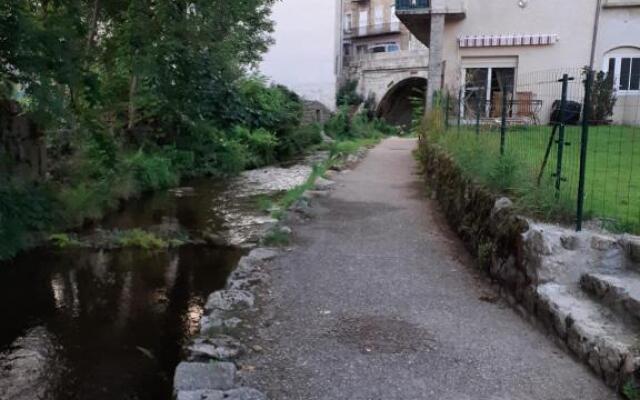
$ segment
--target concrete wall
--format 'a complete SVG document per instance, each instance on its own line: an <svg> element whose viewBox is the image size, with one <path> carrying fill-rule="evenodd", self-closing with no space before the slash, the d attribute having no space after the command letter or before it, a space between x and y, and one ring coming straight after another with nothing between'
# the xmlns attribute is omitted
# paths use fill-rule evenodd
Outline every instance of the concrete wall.
<svg viewBox="0 0 640 400"><path fill-rule="evenodd" d="M394 12L395 0L374 0L359 2L348 0L343 0L338 3L342 11L337 24L337 29L342 29L344 39L341 43L350 45L350 56L344 55L342 46L336 50L336 68L339 72L339 81L343 82L348 79L358 80L358 92L366 98L371 92L378 102L386 95L389 89L403 80L412 77L427 77L428 49L411 35L407 28L399 22ZM386 24L398 22L400 31L377 35L357 36L361 11L367 11L367 25ZM400 52L366 54L356 54L356 48L360 45L368 46L385 42L395 42L399 44ZM382 10L382 20L376 20L376 8ZM352 29L347 33L347 14L351 15L350 22Z"/></svg>
<svg viewBox="0 0 640 400"><path fill-rule="evenodd" d="M613 7L605 5L601 14L599 38L596 50L595 67L603 70L607 69L608 57L619 55L634 55L640 58L640 7ZM613 117L615 123L640 125L640 91L635 94L619 94Z"/></svg>
<svg viewBox="0 0 640 400"><path fill-rule="evenodd" d="M590 62L595 5L583 0L543 0L529 1L527 7L521 8L515 0L493 0L489 3L478 0L456 1L439 0L434 5L434 9L465 9L466 17L460 21L446 20L444 39L445 86L457 92L463 79L463 67L465 63L481 60L488 62L492 59L505 58L514 58L517 74L516 81L531 81L533 76L543 71L561 70L576 71ZM595 68L599 70L607 67L605 61L611 53L621 48L636 49L640 55L640 1L631 1L607 0L601 14L599 35L595 56ZM459 48L458 37L470 35L513 34L557 34L560 40L552 45L507 47ZM637 108L640 103L640 94L620 94L614 115L614 123L640 124L640 113ZM546 102L543 118L545 118L553 98L559 97L553 93Z"/></svg>
<svg viewBox="0 0 640 400"><path fill-rule="evenodd" d="M377 102L381 101L387 93L393 86L406 79L416 77L427 78L428 70L428 52L424 51L403 51L405 52L370 54L359 58L353 61L350 65L350 70L349 74L354 78L358 80L358 91L362 96L367 97L369 93L373 93Z"/></svg>
<svg viewBox="0 0 640 400"><path fill-rule="evenodd" d="M466 18L460 21L448 21L445 26L444 58L446 62L445 73L445 85L457 89L462 79L462 59L476 57L517 57L518 76L538 71L587 65L589 60L594 7L585 7L584 0L542 0L530 1L527 7L521 9L515 0L493 0L489 3L477 0L468 0L467 5ZM457 38L464 35L512 34L511 33L533 34L537 33L554 34L559 35L559 41L553 45L538 46L471 48L459 48Z"/></svg>

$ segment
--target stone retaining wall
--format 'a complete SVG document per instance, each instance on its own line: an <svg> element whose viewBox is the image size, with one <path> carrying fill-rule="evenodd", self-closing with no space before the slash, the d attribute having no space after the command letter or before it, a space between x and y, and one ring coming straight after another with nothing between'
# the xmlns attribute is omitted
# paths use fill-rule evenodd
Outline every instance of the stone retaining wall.
<svg viewBox="0 0 640 400"><path fill-rule="evenodd" d="M420 150L428 184L451 225L477 260L480 268L499 284L502 296L524 317L549 332L559 345L589 366L609 386L623 392L640 393L640 353L637 338L640 331L640 309L629 312L629 307L636 307L636 302L626 299L623 312L600 299L624 294L631 298L637 294L634 287L640 287L640 266L634 253L640 253L640 238L631 238L627 235L618 236L599 232L576 232L559 226L536 223L516 214L509 199L498 197L464 175L453 159L439 147L422 142ZM608 276L622 276L631 289L613 289L601 294L588 285L589 279L594 273L604 273Z"/></svg>
<svg viewBox="0 0 640 400"><path fill-rule="evenodd" d="M447 219L473 255L477 257L479 266L504 287L519 301L524 300L524 292L532 285L524 267L525 256L523 242L523 234L529 230L529 224L526 219L517 215L511 207L511 202L505 198L499 198L463 175L454 160L435 146L422 145L424 165L429 187L433 190Z"/></svg>

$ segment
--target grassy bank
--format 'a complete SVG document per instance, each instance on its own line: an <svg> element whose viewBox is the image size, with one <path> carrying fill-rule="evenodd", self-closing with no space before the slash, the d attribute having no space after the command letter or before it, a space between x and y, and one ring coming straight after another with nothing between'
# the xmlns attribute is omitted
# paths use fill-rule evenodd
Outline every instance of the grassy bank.
<svg viewBox="0 0 640 400"><path fill-rule="evenodd" d="M322 163L314 165L311 173L307 179L303 184L289 190L268 207L276 210L271 215L277 219L281 219L285 213L295 202L299 200L306 191L313 189L318 178L324 177L327 171L337 164L344 162L349 155L357 153L360 149L373 147L382 140L382 136L375 136L377 137L343 140L339 140L327 146L329 153L327 160Z"/></svg>
<svg viewBox="0 0 640 400"><path fill-rule="evenodd" d="M177 185L184 179L209 175L213 179L222 179L248 168L256 168L306 152L321 143L320 126L312 125L289 129L285 138L279 137L263 129L250 130L238 127L233 135L223 135L216 129L211 129L195 140L185 143L160 146L149 142L137 148L132 148L112 138L98 138L91 136L81 139L73 154L56 165L50 180L36 184L0 176L0 260L12 257L19 251L47 240L52 232L59 232L78 227L89 221L99 220L107 213L118 208L122 202L135 198L146 192L165 189Z"/></svg>
<svg viewBox="0 0 640 400"><path fill-rule="evenodd" d="M468 175L497 193L505 194L516 200L517 205L523 213L543 220L573 223L575 218L579 171L580 143L581 127L570 126L566 128L562 165L562 178L559 192L555 188L558 153L558 146L555 140L549 145L553 127L544 125L532 126L510 126L505 136L504 154L500 155L501 139L499 126L481 128L479 132L471 127L451 127L446 131L443 124L432 121L441 117L437 111L428 116L421 129L421 137L432 145L439 146L448 152ZM585 207L586 219L599 219L607 229L640 233L640 176L635 172L640 171L640 128L625 126L595 126L590 128L590 137L587 158ZM545 154L549 148L549 154L545 165Z"/></svg>

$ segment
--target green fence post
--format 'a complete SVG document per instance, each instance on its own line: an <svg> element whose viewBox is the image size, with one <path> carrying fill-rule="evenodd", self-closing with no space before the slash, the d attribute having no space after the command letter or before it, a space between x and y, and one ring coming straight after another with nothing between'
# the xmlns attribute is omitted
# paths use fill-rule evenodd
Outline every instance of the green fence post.
<svg viewBox="0 0 640 400"><path fill-rule="evenodd" d="M479 89L477 92L477 100L476 121L476 134L479 135L480 131L481 108L483 104L481 96L480 97L481 92Z"/></svg>
<svg viewBox="0 0 640 400"><path fill-rule="evenodd" d="M565 144L566 111L568 91L568 83L575 78L569 78L568 74L564 74L562 79L558 82L562 82L562 94L560 108L560 112L559 131L557 145L558 145L557 152L557 161L555 177L556 179L555 185L556 193L556 199L559 199L560 195L561 181L562 183L562 171L563 155Z"/></svg>
<svg viewBox="0 0 640 400"><path fill-rule="evenodd" d="M448 91L447 90L445 101L445 130L448 131L449 125L449 113L450 99L450 95Z"/></svg>
<svg viewBox="0 0 640 400"><path fill-rule="evenodd" d="M594 71L590 69L586 70L585 87L585 91L582 120L581 143L580 152L579 173L578 192L576 216L576 231L581 231L582 227L584 212L585 181L586 175L586 164L589 133L589 129L591 106L591 100L593 79Z"/></svg>
<svg viewBox="0 0 640 400"><path fill-rule="evenodd" d="M503 91L502 100L501 120L500 143L500 155L504 155L505 150L505 146L507 126L507 118L508 96L508 91L506 87Z"/></svg>
<svg viewBox="0 0 640 400"><path fill-rule="evenodd" d="M462 88L460 88L458 93L457 110L457 127L458 131L460 130L462 114Z"/></svg>

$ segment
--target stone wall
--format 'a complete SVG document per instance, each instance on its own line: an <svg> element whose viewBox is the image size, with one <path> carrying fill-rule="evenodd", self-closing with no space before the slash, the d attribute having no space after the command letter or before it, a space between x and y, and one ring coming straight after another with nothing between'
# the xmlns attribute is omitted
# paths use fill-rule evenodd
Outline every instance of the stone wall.
<svg viewBox="0 0 640 400"><path fill-rule="evenodd" d="M437 146L422 142L420 148L428 185L433 192L451 225L477 260L478 266L500 286L502 296L523 316L549 333L562 348L587 365L609 386L623 392L640 393L640 351L637 340L640 324L640 238L630 236L588 231L577 233L570 229L550 224L536 223L518 215L509 199L496 196L464 175L453 159Z"/></svg>
<svg viewBox="0 0 640 400"><path fill-rule="evenodd" d="M315 123L322 124L326 123L331 116L331 111L323 104L317 101L309 101L305 100L303 103L303 113L302 124L310 124Z"/></svg>
<svg viewBox="0 0 640 400"><path fill-rule="evenodd" d="M23 114L19 105L11 101L0 101L0 168L6 168L4 172L9 174L13 177L19 177L31 180L41 179L45 177L47 165L46 148L44 140L44 134L28 116Z"/></svg>

